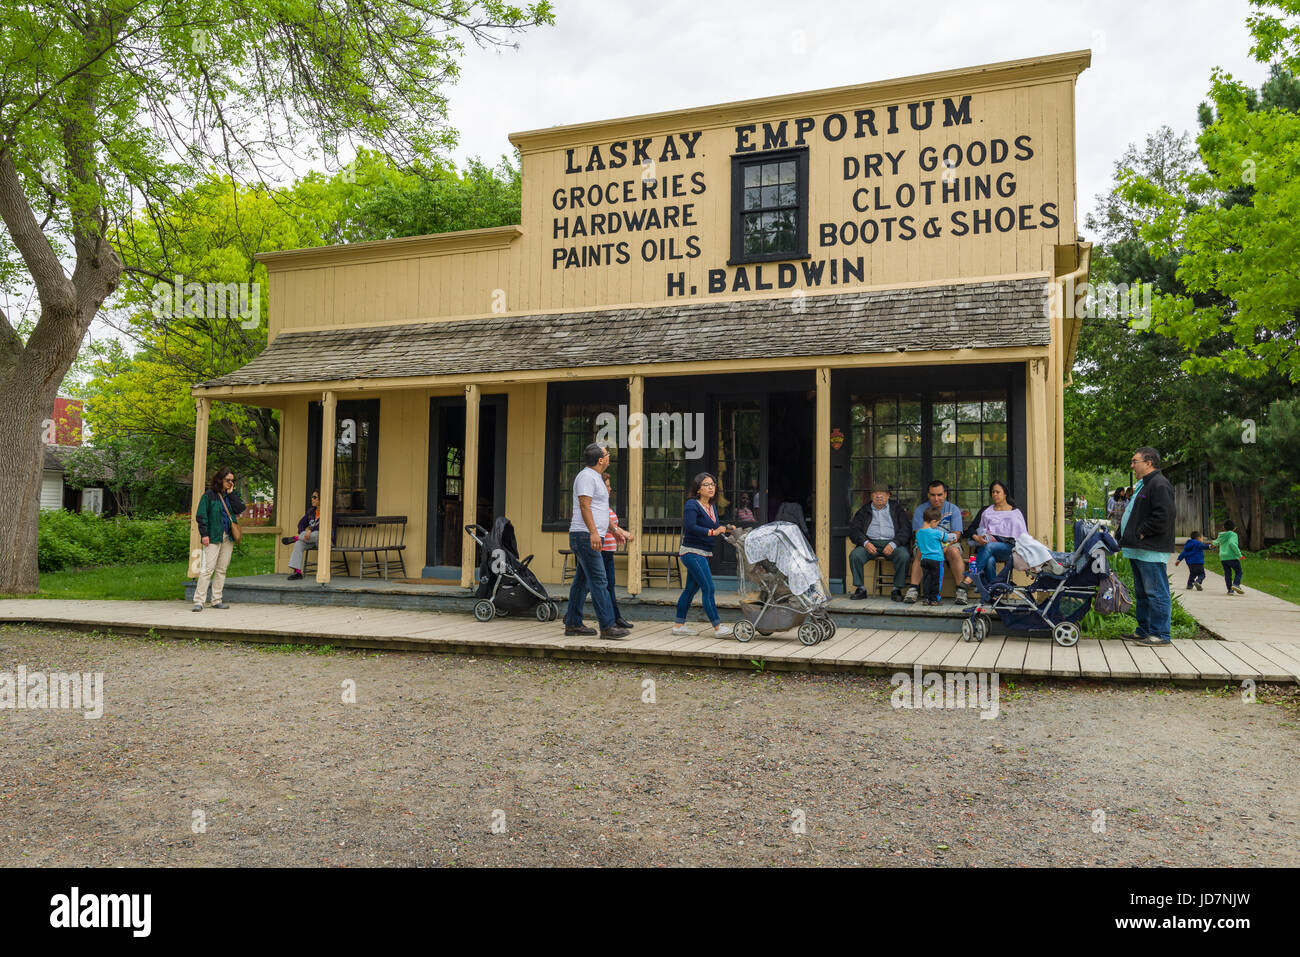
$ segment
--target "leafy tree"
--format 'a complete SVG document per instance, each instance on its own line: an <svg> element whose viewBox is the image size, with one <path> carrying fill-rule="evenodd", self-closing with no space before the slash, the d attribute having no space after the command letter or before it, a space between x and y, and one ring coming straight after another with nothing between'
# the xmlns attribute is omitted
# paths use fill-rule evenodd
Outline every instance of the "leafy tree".
<svg viewBox="0 0 1300 957"><path fill-rule="evenodd" d="M113 324L134 349L130 353L114 338L92 345L92 376L80 390L97 446L111 446L117 453L155 462L155 473L171 482L187 478L194 439L195 406L190 386L238 369L265 348L266 268L253 258L260 251L423 234L431 227L446 231L516 223L520 214L519 169L504 158L494 171L475 159L463 175L449 164L421 164L404 171L373 152L362 151L347 170L328 178L314 172L285 189L243 188L227 178L211 177L159 210L158 220L141 218L131 224L143 267L125 283ZM233 403L214 403L210 412L209 454L251 486L275 488L279 438L278 411ZM251 286L247 314L177 308L175 289L189 282Z"/></svg>
<svg viewBox="0 0 1300 957"><path fill-rule="evenodd" d="M1197 140L1204 169L1180 178L1193 203L1135 170L1124 176L1122 197L1143 212L1142 238L1160 255L1181 251L1177 275L1184 289L1163 293L1154 301L1154 327L1176 338L1191 354L1185 366L1192 372L1224 370L1252 379L1279 370L1293 383L1300 382L1299 322L1300 285L1293 265L1300 260L1300 236L1292 226L1300 216L1300 115L1295 110L1298 95L1293 75L1300 69L1300 0L1251 0L1254 7L1278 9L1286 18L1258 12L1247 21L1256 42L1250 51L1262 63L1279 56L1281 69L1275 69L1260 96L1219 68L1212 73L1211 106L1201 108L1202 118L1209 121ZM1222 347L1211 350L1202 348L1211 339Z"/></svg>
<svg viewBox="0 0 1300 957"><path fill-rule="evenodd" d="M77 1L61 4L5 4L0 12L0 181L0 284L31 284L39 297L39 317L30 336L19 335L11 318L0 311L0 476L0 593L33 592L37 586L36 540L41 466L39 428L93 318L142 257L128 225L139 212L161 224L160 207L213 169L240 182L258 182L293 159L295 149L336 162L341 150L360 143L408 163L435 153L455 138L446 125L446 84L456 79L464 41L500 44L509 33L554 20L548 0L521 7L497 0L403 0L402 4L362 0L107 0L91 5Z"/></svg>

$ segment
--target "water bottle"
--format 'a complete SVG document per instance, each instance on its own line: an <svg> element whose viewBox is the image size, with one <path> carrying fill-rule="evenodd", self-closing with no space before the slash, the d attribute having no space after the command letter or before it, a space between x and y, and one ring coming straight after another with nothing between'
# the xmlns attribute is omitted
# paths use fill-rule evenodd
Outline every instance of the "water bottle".
<svg viewBox="0 0 1300 957"><path fill-rule="evenodd" d="M967 575L974 581L976 576L977 568L977 559L972 555L968 561Z"/></svg>

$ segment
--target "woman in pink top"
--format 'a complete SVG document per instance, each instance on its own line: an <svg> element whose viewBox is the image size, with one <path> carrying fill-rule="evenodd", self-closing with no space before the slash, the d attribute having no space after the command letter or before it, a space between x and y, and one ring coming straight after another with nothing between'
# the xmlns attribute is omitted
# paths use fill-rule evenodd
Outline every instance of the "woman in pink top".
<svg viewBox="0 0 1300 957"><path fill-rule="evenodd" d="M996 562L1009 563L1016 538L1027 533L1027 527L1023 514L1016 508L1005 483L995 480L988 486L992 504L982 509L972 524L976 527L974 534L970 535L970 540L976 547L975 557L980 575L985 583L991 582L996 572Z"/></svg>

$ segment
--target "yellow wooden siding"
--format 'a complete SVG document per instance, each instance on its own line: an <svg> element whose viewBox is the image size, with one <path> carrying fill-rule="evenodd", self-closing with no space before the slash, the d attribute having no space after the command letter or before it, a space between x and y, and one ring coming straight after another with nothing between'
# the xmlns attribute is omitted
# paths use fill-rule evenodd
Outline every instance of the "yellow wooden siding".
<svg viewBox="0 0 1300 957"><path fill-rule="evenodd" d="M807 288L810 293L1040 272L1046 264L1044 248L1075 242L1074 80L1068 78L981 90L973 82L924 95L936 101L932 127L920 132L909 129L906 102L846 102L812 116L816 124L809 137L809 252L813 260L864 257L864 280ZM701 132L694 160L667 161L654 169L662 177L680 175L687 195L666 203L662 199L573 211L553 209L554 191L630 180L640 184L640 167L565 174L567 147L583 157L593 144L606 148L611 136L523 154L522 235L507 245L461 251L442 243L424 255L404 249L387 260L367 246L351 263L346 252L308 253L271 262L271 330L355 326L509 313L575 310L659 302L745 298L729 287L736 268L730 266L731 160L736 144L735 120L703 125L710 115L685 112L678 132ZM860 213L853 208L854 189L880 186L886 199L902 184L929 182L940 196L944 167L922 172L917 164L921 148L989 143L996 138L1009 144L1010 157L1000 165L960 166L952 171L963 190L966 176L1014 173L1014 196L923 206L919 198L907 209ZM627 264L552 269L552 251L567 241L553 239L554 220L568 216L571 228L577 215L655 209L692 203L698 226L569 239L571 245L628 240L631 259ZM938 216L943 236L821 247L819 225L901 215L915 215L917 231L929 216ZM1057 226L952 237L951 214L986 208L1034 206L1030 221L1040 221L1040 205L1056 203ZM904 152L896 177L884 162L884 176L844 180L844 161L883 151ZM888 105L901 105L899 133L854 139L852 110L874 107L882 133ZM647 263L637 254L644 240L674 240L680 251L691 234L699 240L699 258ZM970 94L972 123L943 128L943 97ZM831 111L848 116L850 133L834 143L821 136L822 123ZM781 112L752 117L761 140L763 122L787 122L792 143L797 112ZM726 269L728 292L710 295L706 292L709 268ZM685 272L687 295L668 298L667 273ZM1034 158L1017 162L1017 136L1030 136ZM692 173L702 173L706 191L691 195ZM775 278L777 263L764 264L764 280ZM631 125L621 135L635 139L639 131ZM664 136L656 134L651 150L659 149ZM801 273L795 288L805 288Z"/></svg>

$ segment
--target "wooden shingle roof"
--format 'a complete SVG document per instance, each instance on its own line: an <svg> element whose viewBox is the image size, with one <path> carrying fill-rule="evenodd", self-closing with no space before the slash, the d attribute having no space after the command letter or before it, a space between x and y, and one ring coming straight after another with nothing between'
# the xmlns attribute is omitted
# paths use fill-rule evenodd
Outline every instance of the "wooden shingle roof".
<svg viewBox="0 0 1300 957"><path fill-rule="evenodd" d="M689 303L638 308L537 315L510 315L476 319L282 333L256 358L233 373L199 384L214 387L436 375L452 375L688 361L699 358L729 360L774 357L820 357L884 352L1045 346L1050 340L1044 277L808 296L787 295L758 300Z"/></svg>

